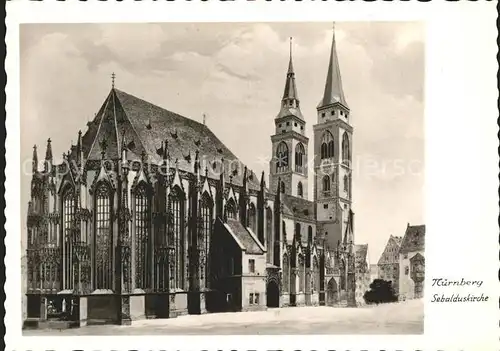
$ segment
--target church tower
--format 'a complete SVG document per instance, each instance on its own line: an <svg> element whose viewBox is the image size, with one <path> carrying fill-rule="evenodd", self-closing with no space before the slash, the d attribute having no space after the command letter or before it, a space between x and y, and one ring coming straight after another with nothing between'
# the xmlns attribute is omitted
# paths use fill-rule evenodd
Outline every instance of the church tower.
<svg viewBox="0 0 500 351"><path fill-rule="evenodd" d="M278 181L281 180L280 191L286 194L307 199L308 195L307 149L309 140L305 135L305 121L300 109L300 103L296 86L292 58L292 38L290 38L290 57L283 96L279 113L275 119L275 134L271 136L272 146L272 158L270 162L270 189L278 189Z"/></svg>
<svg viewBox="0 0 500 351"><path fill-rule="evenodd" d="M326 245L331 249L335 249L339 242L345 241L345 235L350 219L352 196L351 154L353 129L351 125L350 111L344 95L338 59L336 49L335 32L334 30L326 81L323 96L317 108L317 124L313 126L314 134L314 146L315 154L314 165L315 169L314 190L314 200L316 204L317 228L320 237L326 238ZM349 241L354 242L353 232L350 236Z"/></svg>

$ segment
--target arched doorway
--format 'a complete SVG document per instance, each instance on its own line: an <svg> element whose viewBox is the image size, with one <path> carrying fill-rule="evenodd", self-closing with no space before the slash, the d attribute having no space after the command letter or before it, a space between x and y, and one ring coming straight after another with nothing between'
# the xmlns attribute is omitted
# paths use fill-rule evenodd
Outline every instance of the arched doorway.
<svg viewBox="0 0 500 351"><path fill-rule="evenodd" d="M338 287L336 282L334 278L331 278L328 283L327 286L327 299L326 304L330 306L337 304L338 300Z"/></svg>
<svg viewBox="0 0 500 351"><path fill-rule="evenodd" d="M277 282L274 280L270 280L267 285L267 307L274 308L279 307L279 288Z"/></svg>

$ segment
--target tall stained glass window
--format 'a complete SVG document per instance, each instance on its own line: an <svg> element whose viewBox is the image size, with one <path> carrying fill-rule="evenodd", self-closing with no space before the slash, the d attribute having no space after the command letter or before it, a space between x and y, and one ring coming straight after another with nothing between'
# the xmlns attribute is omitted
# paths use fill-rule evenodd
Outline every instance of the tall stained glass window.
<svg viewBox="0 0 500 351"><path fill-rule="evenodd" d="M97 187L95 194L95 221L96 227L94 239L95 265L94 263L95 271L94 277L95 281L95 289L112 289L113 283L112 279L113 271L112 258L113 260L112 243L111 212L111 193L109 188L106 184L102 183Z"/></svg>
<svg viewBox="0 0 500 351"><path fill-rule="evenodd" d="M204 275L206 282L208 282L209 272L210 246L212 231L213 209L213 204L211 199L209 195L205 193L202 198L201 207L202 229L202 233L203 247L205 258L205 270Z"/></svg>
<svg viewBox="0 0 500 351"><path fill-rule="evenodd" d="M150 287L150 225L149 214L150 214L148 194L147 189L145 184L140 184L135 191L135 211L134 215L135 227L135 242L136 264L136 288L145 289Z"/></svg>
<svg viewBox="0 0 500 351"><path fill-rule="evenodd" d="M186 269L185 264L186 253L185 232L184 214L185 208L185 199L184 194L179 187L175 187L170 194L169 198L172 217L172 227L174 239L176 270L176 275L175 284L176 288L183 289L185 288L185 273Z"/></svg>
<svg viewBox="0 0 500 351"><path fill-rule="evenodd" d="M72 230L74 222L75 206L75 196L74 192L72 188L67 188L63 195L63 218L64 252L64 265L65 269L64 280L64 289L73 289L72 268L72 260L71 243L73 239L72 236Z"/></svg>

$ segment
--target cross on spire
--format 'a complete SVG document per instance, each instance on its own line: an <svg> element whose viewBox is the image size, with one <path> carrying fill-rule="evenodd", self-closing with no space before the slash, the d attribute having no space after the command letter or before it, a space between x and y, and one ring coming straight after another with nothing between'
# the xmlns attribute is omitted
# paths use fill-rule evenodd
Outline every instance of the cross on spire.
<svg viewBox="0 0 500 351"><path fill-rule="evenodd" d="M112 88L116 87L115 86L115 80L116 76L114 72L111 74L112 82Z"/></svg>

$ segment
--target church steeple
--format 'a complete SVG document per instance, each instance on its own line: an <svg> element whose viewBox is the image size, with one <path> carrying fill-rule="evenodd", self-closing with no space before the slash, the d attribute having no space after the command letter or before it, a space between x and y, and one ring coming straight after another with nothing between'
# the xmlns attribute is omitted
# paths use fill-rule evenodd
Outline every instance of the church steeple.
<svg viewBox="0 0 500 351"><path fill-rule="evenodd" d="M323 97L317 108L319 109L338 103L342 105L347 109L349 109L344 95L338 58L336 49L335 30L335 26L333 29L332 42L330 56L327 75Z"/></svg>
<svg viewBox="0 0 500 351"><path fill-rule="evenodd" d="M298 97L298 93L295 81L295 75L293 66L292 51L292 38L290 38L290 53L288 69L286 77L285 85L282 100L280 112L276 118L280 118L288 116L295 116L303 120L302 114L300 110L300 102Z"/></svg>
<svg viewBox="0 0 500 351"><path fill-rule="evenodd" d="M36 143L33 147L32 165L32 171L33 173L37 173L38 171L38 163L37 148Z"/></svg>

